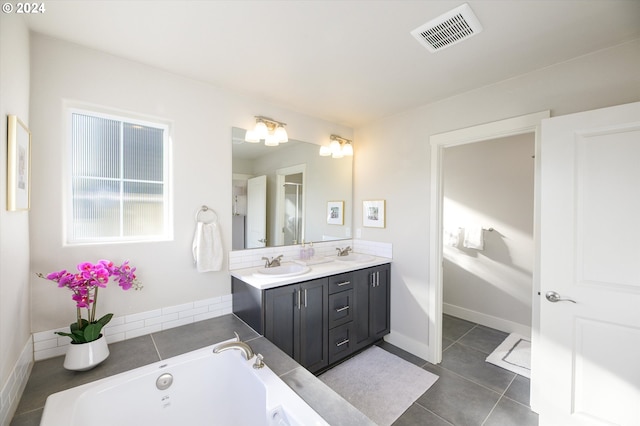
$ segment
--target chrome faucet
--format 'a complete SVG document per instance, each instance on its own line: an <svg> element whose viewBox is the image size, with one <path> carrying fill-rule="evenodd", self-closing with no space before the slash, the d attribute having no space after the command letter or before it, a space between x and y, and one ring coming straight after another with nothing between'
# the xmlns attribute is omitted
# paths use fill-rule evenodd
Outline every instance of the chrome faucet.
<svg viewBox="0 0 640 426"><path fill-rule="evenodd" d="M213 352L217 354L230 349L235 349L239 350L243 352L246 359L249 360L254 357L254 353L251 347L247 343L240 341L238 334L234 332L236 339L235 341L222 343L214 347Z"/></svg>
<svg viewBox="0 0 640 426"><path fill-rule="evenodd" d="M284 255L280 255L276 257L271 259L270 259L266 257L262 257L262 260L265 260L265 268L267 268L276 267L281 265L280 262Z"/></svg>
<svg viewBox="0 0 640 426"><path fill-rule="evenodd" d="M347 246L347 247L343 249L337 248L335 249L339 251L338 252L337 256L341 256L340 257L348 255L350 251L352 251L351 247L349 246Z"/></svg>

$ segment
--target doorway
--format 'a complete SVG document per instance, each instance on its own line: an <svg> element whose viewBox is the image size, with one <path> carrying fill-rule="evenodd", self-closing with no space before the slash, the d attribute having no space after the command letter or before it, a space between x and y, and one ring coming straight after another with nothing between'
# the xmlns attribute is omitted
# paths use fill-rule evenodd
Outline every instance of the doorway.
<svg viewBox="0 0 640 426"><path fill-rule="evenodd" d="M284 245L298 244L304 241L305 235L305 192L306 164L300 164L276 170L275 213L273 220L273 230L275 245L279 246Z"/></svg>
<svg viewBox="0 0 640 426"><path fill-rule="evenodd" d="M445 148L442 162L443 176L443 312L448 315L495 329L529 338L531 333L531 313L534 247L533 234L534 207L534 133L521 134Z"/></svg>
<svg viewBox="0 0 640 426"><path fill-rule="evenodd" d="M430 256L430 280L432 284L429 289L429 361L433 363L440 363L442 359L442 326L443 304L443 211L444 189L443 156L446 148L511 136L525 134L533 134L535 141L535 154L534 165L535 173L534 208L538 209L539 151L540 131L541 121L550 116L549 111L536 113L431 136L431 198L430 233L431 237ZM538 265L539 227L534 222L534 234L535 256L533 268L533 293L537 292L539 285L537 278ZM533 296L532 307L532 334L536 330L539 322L538 313L538 299Z"/></svg>

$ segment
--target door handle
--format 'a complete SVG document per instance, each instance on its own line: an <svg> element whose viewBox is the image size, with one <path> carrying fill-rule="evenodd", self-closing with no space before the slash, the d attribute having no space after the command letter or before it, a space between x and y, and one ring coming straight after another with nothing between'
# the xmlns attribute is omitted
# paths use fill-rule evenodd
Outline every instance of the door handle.
<svg viewBox="0 0 640 426"><path fill-rule="evenodd" d="M545 295L546 299L551 302L554 303L562 301L567 301L575 304L577 302L571 299L567 298L562 298L557 292L553 291L548 291Z"/></svg>

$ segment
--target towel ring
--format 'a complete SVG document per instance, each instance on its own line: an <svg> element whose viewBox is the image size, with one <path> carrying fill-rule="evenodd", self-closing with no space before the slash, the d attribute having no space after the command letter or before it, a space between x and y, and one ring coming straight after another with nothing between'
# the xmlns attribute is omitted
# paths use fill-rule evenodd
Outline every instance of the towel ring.
<svg viewBox="0 0 640 426"><path fill-rule="evenodd" d="M197 211L195 219L197 223L198 222L209 223L216 222L218 218L217 213L212 209L205 205L201 205L203 206ZM206 214L209 212L213 214L213 219L209 221L204 221L200 219L200 215L201 213Z"/></svg>

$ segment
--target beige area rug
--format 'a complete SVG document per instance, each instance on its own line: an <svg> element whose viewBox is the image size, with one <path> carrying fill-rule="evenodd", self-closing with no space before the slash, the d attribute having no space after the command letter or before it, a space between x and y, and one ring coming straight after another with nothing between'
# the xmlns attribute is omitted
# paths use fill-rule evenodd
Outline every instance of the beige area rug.
<svg viewBox="0 0 640 426"><path fill-rule="evenodd" d="M377 424L381 426L390 425L402 415L411 404L436 382L437 376L376 346L368 349L319 376L320 379Z"/></svg>
<svg viewBox="0 0 640 426"><path fill-rule="evenodd" d="M486 362L491 363L498 366L525 377L530 378L531 362L531 343L529 339L514 333L512 333L486 358Z"/></svg>

